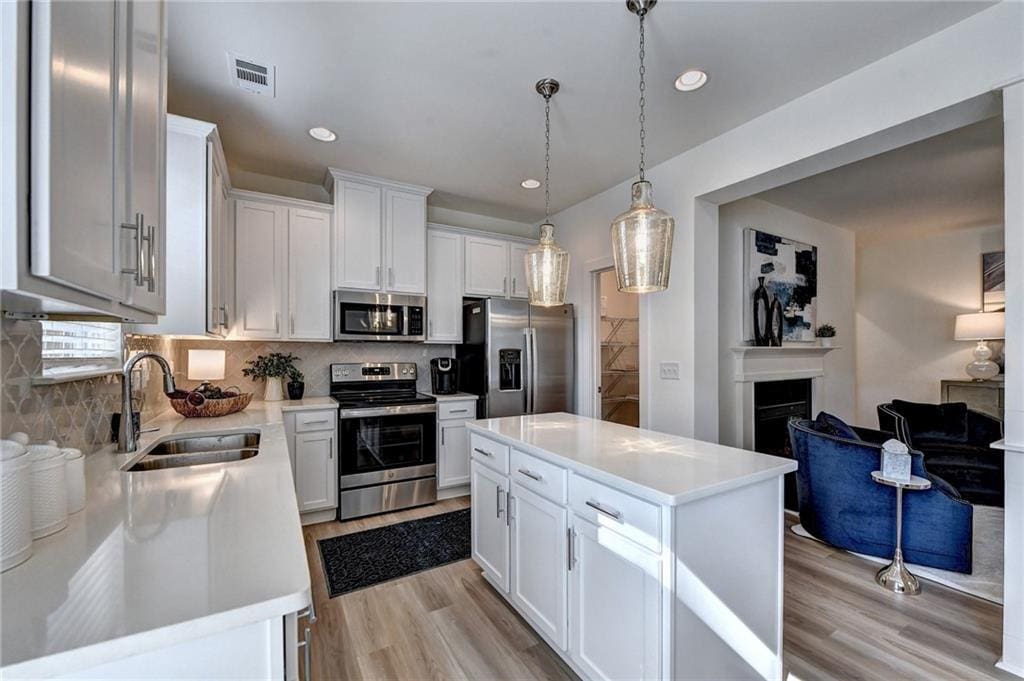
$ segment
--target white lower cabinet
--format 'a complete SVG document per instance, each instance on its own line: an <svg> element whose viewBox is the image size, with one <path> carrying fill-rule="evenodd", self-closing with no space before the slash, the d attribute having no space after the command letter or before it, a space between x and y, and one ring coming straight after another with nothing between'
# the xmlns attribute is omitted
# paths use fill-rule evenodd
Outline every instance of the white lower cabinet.
<svg viewBox="0 0 1024 681"><path fill-rule="evenodd" d="M660 558L616 533L574 516L572 523L573 547L569 594L569 652L572 660L590 679L661 679L661 636L662 632Z"/></svg>
<svg viewBox="0 0 1024 681"><path fill-rule="evenodd" d="M336 409L309 409L285 413L284 422L292 465L297 502L303 525L331 519L338 506L337 413Z"/></svg>
<svg viewBox="0 0 1024 681"><path fill-rule="evenodd" d="M337 507L338 481L335 473L337 469L335 458L335 438L333 432L298 433L295 437L295 484L300 513L304 512Z"/></svg>
<svg viewBox="0 0 1024 681"><path fill-rule="evenodd" d="M508 494L507 478L473 459L472 464L471 497L472 557L495 586L507 594L510 581L510 527L507 514Z"/></svg>
<svg viewBox="0 0 1024 681"><path fill-rule="evenodd" d="M517 484L513 484L511 492L511 598L534 627L546 635L559 648L565 651L567 640L567 571L569 558L567 537L568 527L566 509L533 493Z"/></svg>
<svg viewBox="0 0 1024 681"><path fill-rule="evenodd" d="M645 525L646 503L535 456L511 447L509 475L505 475L504 459L494 454L509 446L472 432L472 556L489 580L543 638L560 652L578 674L588 680L663 679L663 634L668 623L663 611L663 555L636 542L629 534L633 521ZM603 509L591 516L577 511L572 499L582 497L591 504L580 504L588 510Z"/></svg>
<svg viewBox="0 0 1024 681"><path fill-rule="evenodd" d="M471 480L469 435L465 424L474 418L476 413L476 398L471 396L467 399L446 400L438 402L437 423L437 484L440 498L464 495Z"/></svg>

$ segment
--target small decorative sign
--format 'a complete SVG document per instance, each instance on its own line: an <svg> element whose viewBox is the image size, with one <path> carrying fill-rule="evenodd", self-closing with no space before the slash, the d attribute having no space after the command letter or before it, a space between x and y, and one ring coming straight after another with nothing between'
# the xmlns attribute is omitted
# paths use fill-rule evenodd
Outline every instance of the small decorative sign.
<svg viewBox="0 0 1024 681"><path fill-rule="evenodd" d="M895 439L888 439L882 446L882 456L881 469L883 477L892 480L904 482L909 482L911 478L911 458L909 450L905 444Z"/></svg>

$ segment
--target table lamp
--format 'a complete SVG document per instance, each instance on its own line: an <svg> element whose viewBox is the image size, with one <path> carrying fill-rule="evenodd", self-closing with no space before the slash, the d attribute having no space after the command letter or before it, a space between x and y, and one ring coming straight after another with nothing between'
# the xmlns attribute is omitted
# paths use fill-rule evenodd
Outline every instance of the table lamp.
<svg viewBox="0 0 1024 681"><path fill-rule="evenodd" d="M225 358L226 354L224 350L196 349L188 349L188 358L187 379L192 380L197 380L202 382L198 389L202 391L210 385L209 380L223 380L225 376Z"/></svg>
<svg viewBox="0 0 1024 681"><path fill-rule="evenodd" d="M990 340L1002 340L1005 336L1005 312L981 312L956 315L954 338L960 341L978 341L973 353L974 360L966 365L966 373L976 381L982 381L991 379L998 375L1000 371L998 364L991 360L992 352L986 342Z"/></svg>

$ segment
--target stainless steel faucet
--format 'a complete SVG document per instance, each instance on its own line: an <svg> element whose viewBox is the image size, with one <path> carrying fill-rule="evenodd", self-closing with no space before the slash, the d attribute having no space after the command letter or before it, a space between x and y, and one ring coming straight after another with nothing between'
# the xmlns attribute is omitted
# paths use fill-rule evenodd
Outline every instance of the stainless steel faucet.
<svg viewBox="0 0 1024 681"><path fill-rule="evenodd" d="M118 438L118 453L128 453L136 451L138 434L134 426L132 403L132 372L136 364L143 359L150 358L159 364L163 373L164 393L173 393L176 389L171 369L167 361L160 355L150 352L144 352L135 355L127 360L122 371L122 401Z"/></svg>

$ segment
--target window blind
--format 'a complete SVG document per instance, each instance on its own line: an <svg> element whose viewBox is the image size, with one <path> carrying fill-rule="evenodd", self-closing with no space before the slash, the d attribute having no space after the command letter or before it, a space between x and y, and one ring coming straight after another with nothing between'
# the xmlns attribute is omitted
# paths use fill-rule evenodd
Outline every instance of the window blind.
<svg viewBox="0 0 1024 681"><path fill-rule="evenodd" d="M85 322L42 321L42 363L44 376L54 376L72 373L96 371L119 368L122 362L122 334L121 325L115 323Z"/></svg>

